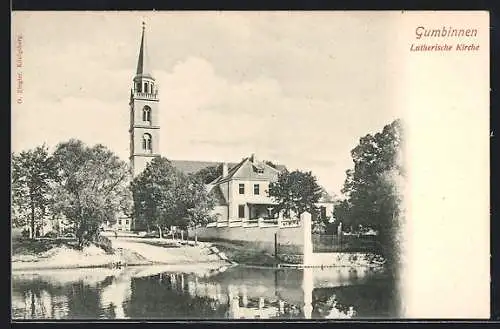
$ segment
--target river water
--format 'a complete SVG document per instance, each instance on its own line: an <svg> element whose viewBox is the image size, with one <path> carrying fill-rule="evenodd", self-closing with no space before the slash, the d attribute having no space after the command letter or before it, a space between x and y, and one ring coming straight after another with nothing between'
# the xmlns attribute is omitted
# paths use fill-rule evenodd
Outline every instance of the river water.
<svg viewBox="0 0 500 329"><path fill-rule="evenodd" d="M12 319L142 319L146 320L219 319L252 318L271 319L275 318L288 319L389 318L396 318L394 282L382 273L367 269L332 268L326 269L278 269L246 267L242 266L211 268L201 264L194 266L164 266L130 267L122 269L78 269L12 273Z"/></svg>

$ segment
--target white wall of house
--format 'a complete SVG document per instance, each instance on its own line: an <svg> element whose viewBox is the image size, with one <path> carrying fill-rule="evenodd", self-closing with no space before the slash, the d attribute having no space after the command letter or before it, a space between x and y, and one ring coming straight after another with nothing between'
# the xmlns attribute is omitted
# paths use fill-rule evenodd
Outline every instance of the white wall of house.
<svg viewBox="0 0 500 329"><path fill-rule="evenodd" d="M319 202L315 204L317 205L315 206L320 207L324 207L326 211L326 216L330 218L334 217L333 216L334 203L332 202Z"/></svg>
<svg viewBox="0 0 500 329"><path fill-rule="evenodd" d="M117 219L117 221L113 224L106 223L108 224L104 226L105 231L106 230L127 231L130 231L132 227L132 219L125 217L121 217Z"/></svg>
<svg viewBox="0 0 500 329"><path fill-rule="evenodd" d="M269 184L270 182L266 180L247 180L235 179L230 181L229 192L229 220L248 220L250 217L250 213L248 203L263 204L272 204L273 200L268 195ZM239 209L240 205L244 207L244 212L243 217L240 216ZM254 186L258 184L259 194L254 194ZM240 183L244 188L244 193L240 195Z"/></svg>

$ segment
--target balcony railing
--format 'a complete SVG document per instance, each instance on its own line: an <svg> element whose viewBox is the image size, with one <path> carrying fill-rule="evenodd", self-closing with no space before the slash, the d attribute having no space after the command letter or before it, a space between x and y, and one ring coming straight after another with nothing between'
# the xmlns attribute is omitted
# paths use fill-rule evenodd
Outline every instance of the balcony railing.
<svg viewBox="0 0 500 329"><path fill-rule="evenodd" d="M158 98L158 94L157 92L153 93L135 92L133 93L134 97L135 98L139 98L146 99L157 100Z"/></svg>

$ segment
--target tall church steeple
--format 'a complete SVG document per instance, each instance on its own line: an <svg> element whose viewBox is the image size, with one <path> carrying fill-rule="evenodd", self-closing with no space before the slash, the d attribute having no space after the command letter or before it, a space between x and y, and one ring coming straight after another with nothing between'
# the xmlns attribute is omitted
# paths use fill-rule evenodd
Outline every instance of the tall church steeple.
<svg viewBox="0 0 500 329"><path fill-rule="evenodd" d="M130 92L130 127L129 131L130 137L130 163L133 176L140 174L144 169L149 161L159 155L159 116L158 105L159 101L156 83L149 65L146 43L145 23L143 21L142 28L142 33L137 65L136 75L133 79L133 87Z"/></svg>
<svg viewBox="0 0 500 329"><path fill-rule="evenodd" d="M143 77L153 79L150 68L148 55L146 51L145 27L145 22L143 22L142 25L142 34L140 47L138 60L136 73L136 77Z"/></svg>

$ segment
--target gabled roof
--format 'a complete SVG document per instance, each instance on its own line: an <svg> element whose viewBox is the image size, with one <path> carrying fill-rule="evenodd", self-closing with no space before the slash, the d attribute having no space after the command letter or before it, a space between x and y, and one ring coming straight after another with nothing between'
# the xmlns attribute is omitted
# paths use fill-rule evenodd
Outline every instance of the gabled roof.
<svg viewBox="0 0 500 329"><path fill-rule="evenodd" d="M210 191L215 198L218 205L227 205L228 202L227 201L223 193L220 188L220 186L215 186L215 187L210 190L212 191Z"/></svg>
<svg viewBox="0 0 500 329"><path fill-rule="evenodd" d="M283 166L277 166L278 168L282 168L281 170L273 167L268 164L264 162L257 162L252 155L252 157L246 157L239 163L228 170L228 174L224 177L220 175L217 179L210 183L212 185L216 185L221 183L226 182L234 178L241 179L246 180L244 179L267 180L272 180L276 178L280 171L287 169ZM257 171L258 168L263 169L263 172L259 173Z"/></svg>
<svg viewBox="0 0 500 329"><path fill-rule="evenodd" d="M188 174L195 173L200 170L208 167L215 166L222 164L222 162L199 161L181 160L170 160L171 164L178 170L185 174ZM232 168L238 164L234 163L229 163L227 167Z"/></svg>
<svg viewBox="0 0 500 329"><path fill-rule="evenodd" d="M276 168L274 168L280 172L284 171L285 169L286 171L286 166L282 165L276 165Z"/></svg>
<svg viewBox="0 0 500 329"><path fill-rule="evenodd" d="M244 158L241 162L237 164L230 169L228 167L228 173L224 178L222 175L220 176L212 182L211 181L210 185L214 186L223 182L228 181L231 177L235 176L234 175L243 164L244 162L248 160L248 158Z"/></svg>
<svg viewBox="0 0 500 329"><path fill-rule="evenodd" d="M221 165L225 162L209 161L202 161L180 160L169 160L173 167L185 174L192 174L197 172L202 169L209 167ZM238 163L228 163L228 175L224 179L229 178L235 176L239 169L244 165L247 160L251 163L252 157L246 157ZM270 172L274 174L276 172L280 172L286 169L286 167L282 165L276 165L276 168L273 167L263 162L260 163L264 167L266 172ZM223 179L220 175L217 179L210 183L212 185L218 183ZM249 178L247 169L247 174L239 178ZM267 175L262 176L257 176L257 178L265 178Z"/></svg>

